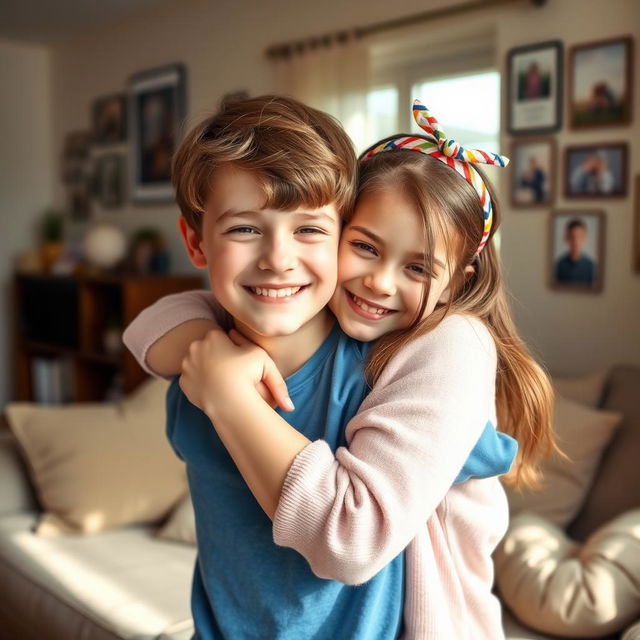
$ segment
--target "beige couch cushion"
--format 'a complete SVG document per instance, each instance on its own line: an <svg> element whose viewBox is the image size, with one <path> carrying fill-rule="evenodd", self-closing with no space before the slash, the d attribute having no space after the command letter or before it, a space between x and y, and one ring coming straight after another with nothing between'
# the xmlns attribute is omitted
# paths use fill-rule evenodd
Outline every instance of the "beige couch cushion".
<svg viewBox="0 0 640 640"><path fill-rule="evenodd" d="M598 637L619 631L638 618L640 607L640 510L633 510L615 519L598 530L583 544L572 542L563 531L543 518L534 514L522 514L514 518L505 537L495 552L496 581L503 600L520 620L538 630L548 633L583 638Z"/></svg>
<svg viewBox="0 0 640 640"><path fill-rule="evenodd" d="M640 508L640 368L627 365L621 365L614 368L609 378L603 403L603 408L622 413L624 417L603 457L597 473L597 479L579 514L568 530L571 536L582 541L597 528L619 514L634 508Z"/></svg>
<svg viewBox="0 0 640 640"><path fill-rule="evenodd" d="M531 511L543 516L558 526L565 527L577 513L590 487L602 453L621 421L621 414L613 412L597 411L567 399L558 394L556 398L554 420L554 426L558 442L565 454L569 456L571 463L555 456L543 462L543 488L539 490L525 490L521 492L511 488L507 488L511 516L526 511Z"/></svg>
<svg viewBox="0 0 640 640"><path fill-rule="evenodd" d="M188 491L187 494L182 498L169 517L166 523L157 531L156 535L160 538L196 545L195 528L195 519L193 506L190 494Z"/></svg>
<svg viewBox="0 0 640 640"><path fill-rule="evenodd" d="M92 533L130 523L156 522L164 516L186 491L186 478L183 464L172 451L165 437L165 396L168 383L162 380L148 380L120 404L81 404L66 406L45 406L26 403L13 403L7 406L8 420L26 459L31 476L44 512L37 525L37 534L56 535L63 533Z"/></svg>
<svg viewBox="0 0 640 640"><path fill-rule="evenodd" d="M566 377L554 376L552 380L553 386L556 392L564 397L580 404L583 404L593 408L599 406L605 388L605 384L608 376L608 371L601 371L576 377Z"/></svg>

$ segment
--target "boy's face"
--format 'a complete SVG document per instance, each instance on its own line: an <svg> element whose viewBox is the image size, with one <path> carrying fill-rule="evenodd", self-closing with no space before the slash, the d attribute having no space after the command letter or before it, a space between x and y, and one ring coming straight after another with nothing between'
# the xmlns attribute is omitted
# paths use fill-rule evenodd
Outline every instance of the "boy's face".
<svg viewBox="0 0 640 640"><path fill-rule="evenodd" d="M204 214L201 240L181 221L181 231L194 266L207 268L213 295L235 319L236 327L247 336L277 337L293 334L317 316L329 301L335 289L337 277L337 253L340 223L335 207L329 204L316 210L304 207L289 211L262 208L265 198L259 181L253 172L229 167L217 171L212 182L211 195Z"/></svg>

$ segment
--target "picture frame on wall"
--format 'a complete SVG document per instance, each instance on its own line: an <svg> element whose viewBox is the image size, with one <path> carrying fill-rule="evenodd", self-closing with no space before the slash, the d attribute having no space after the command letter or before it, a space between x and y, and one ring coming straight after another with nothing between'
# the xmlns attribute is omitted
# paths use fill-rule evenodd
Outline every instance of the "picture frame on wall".
<svg viewBox="0 0 640 640"><path fill-rule="evenodd" d="M508 53L507 100L508 130L511 135L543 134L557 131L561 127L562 105L563 44L559 41L549 41L513 48Z"/></svg>
<svg viewBox="0 0 640 640"><path fill-rule="evenodd" d="M174 64L134 74L129 80L129 112L131 196L134 202L144 204L172 202L174 197L171 182L171 160L178 143L186 111L185 93L186 89L186 70L182 64Z"/></svg>
<svg viewBox="0 0 640 640"><path fill-rule="evenodd" d="M126 138L127 104L126 95L123 93L99 98L94 101L93 106L93 139L96 144L103 145L112 144L123 142Z"/></svg>
<svg viewBox="0 0 640 640"><path fill-rule="evenodd" d="M556 157L556 144L554 139L541 137L515 141L511 145L510 161L511 173L511 203L514 208L551 207L555 193Z"/></svg>
<svg viewBox="0 0 640 640"><path fill-rule="evenodd" d="M112 209L122 206L124 199L124 185L125 179L124 162L125 160L122 154L113 153L99 156L96 160L95 166L94 183L94 193L101 206L106 209Z"/></svg>
<svg viewBox="0 0 640 640"><path fill-rule="evenodd" d="M629 36L576 45L571 48L569 59L569 124L572 129L579 129L630 124L632 119L633 83L633 39Z"/></svg>
<svg viewBox="0 0 640 640"><path fill-rule="evenodd" d="M551 289L563 291L571 291L585 293L597 293L603 290L605 259L605 214L601 211L580 210L566 211L552 211L549 218L548 253L548 282Z"/></svg>
<svg viewBox="0 0 640 640"><path fill-rule="evenodd" d="M640 274L640 174L635 176L635 183L634 222L634 237L633 246L634 254L633 259L635 272Z"/></svg>
<svg viewBox="0 0 640 640"><path fill-rule="evenodd" d="M570 198L610 198L623 197L627 195L628 154L628 144L623 142L587 145L569 146L565 148L564 173L565 197Z"/></svg>

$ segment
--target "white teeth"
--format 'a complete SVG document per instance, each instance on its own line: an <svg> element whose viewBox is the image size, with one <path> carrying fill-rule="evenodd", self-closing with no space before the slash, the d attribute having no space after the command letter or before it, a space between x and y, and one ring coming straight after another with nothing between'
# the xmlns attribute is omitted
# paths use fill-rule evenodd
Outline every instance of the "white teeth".
<svg viewBox="0 0 640 640"><path fill-rule="evenodd" d="M390 310L372 307L368 305L363 301L359 298L353 294L353 299L356 304L360 307L367 312L372 313L378 315L382 315L386 314Z"/></svg>
<svg viewBox="0 0 640 640"><path fill-rule="evenodd" d="M302 287L298 286L298 287L285 288L277 289L271 289L256 287L250 287L251 291L259 295L267 297L274 298L288 297L296 294Z"/></svg>

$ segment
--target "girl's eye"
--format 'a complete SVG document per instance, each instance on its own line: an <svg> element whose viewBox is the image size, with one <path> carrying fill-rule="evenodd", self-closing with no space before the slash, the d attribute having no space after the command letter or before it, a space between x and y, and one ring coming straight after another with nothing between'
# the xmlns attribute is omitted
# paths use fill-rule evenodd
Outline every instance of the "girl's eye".
<svg viewBox="0 0 640 640"><path fill-rule="evenodd" d="M428 276L427 271L427 269L422 265L414 264L408 266L408 269L414 273L415 274L424 277Z"/></svg>
<svg viewBox="0 0 640 640"><path fill-rule="evenodd" d="M350 244L357 249L361 251L369 253L373 255L377 255L377 251L373 246L361 241L350 241Z"/></svg>

